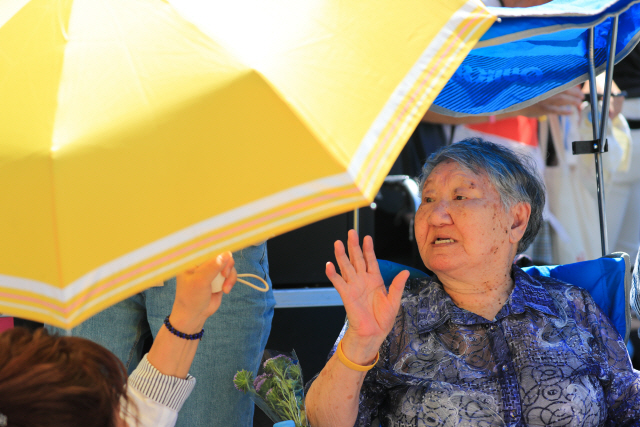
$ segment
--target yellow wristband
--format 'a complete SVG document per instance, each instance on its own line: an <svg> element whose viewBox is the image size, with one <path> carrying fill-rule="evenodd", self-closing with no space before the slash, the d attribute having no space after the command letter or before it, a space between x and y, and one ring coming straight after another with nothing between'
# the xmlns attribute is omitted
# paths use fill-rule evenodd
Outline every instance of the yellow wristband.
<svg viewBox="0 0 640 427"><path fill-rule="evenodd" d="M379 352L378 352L374 361L371 365L365 366L359 365L349 360L344 354L342 348L342 341L340 341L337 347L336 352L340 361L347 367L353 370L363 372L368 371L374 367L377 363L379 359Z"/></svg>

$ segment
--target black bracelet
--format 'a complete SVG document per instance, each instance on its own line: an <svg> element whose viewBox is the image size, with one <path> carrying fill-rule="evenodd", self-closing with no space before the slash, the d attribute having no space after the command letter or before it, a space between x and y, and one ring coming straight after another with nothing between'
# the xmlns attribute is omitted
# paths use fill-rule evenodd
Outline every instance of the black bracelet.
<svg viewBox="0 0 640 427"><path fill-rule="evenodd" d="M171 324L169 320L169 314L164 320L164 324L169 331L173 334L181 338L189 340L201 340L203 336L204 332L204 327L199 333L193 334L187 334L179 331L174 328Z"/></svg>

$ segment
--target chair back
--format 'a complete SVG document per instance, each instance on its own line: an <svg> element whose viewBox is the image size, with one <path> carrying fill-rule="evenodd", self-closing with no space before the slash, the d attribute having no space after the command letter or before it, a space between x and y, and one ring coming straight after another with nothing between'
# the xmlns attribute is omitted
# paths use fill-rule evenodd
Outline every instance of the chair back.
<svg viewBox="0 0 640 427"><path fill-rule="evenodd" d="M533 277L547 276L551 277L587 290L601 309L609 318L626 343L629 338L631 324L630 297L631 277L629 256L625 253L617 252L608 256L592 260L563 265L526 267L522 269ZM401 271L406 269L410 271L410 278L429 277L425 272L385 260L378 261L385 285L388 287L395 276Z"/></svg>
<svg viewBox="0 0 640 427"><path fill-rule="evenodd" d="M617 252L610 255L592 260L556 266L535 266L522 268L533 277L540 276L551 277L582 288L587 290L601 309L609 318L626 343L629 339L631 323L630 298L631 277L629 256L625 253Z"/></svg>

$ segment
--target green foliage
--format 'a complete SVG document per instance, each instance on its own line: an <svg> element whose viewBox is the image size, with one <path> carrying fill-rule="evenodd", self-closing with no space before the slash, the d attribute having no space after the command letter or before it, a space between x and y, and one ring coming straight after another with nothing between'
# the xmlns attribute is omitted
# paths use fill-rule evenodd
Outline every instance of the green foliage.
<svg viewBox="0 0 640 427"><path fill-rule="evenodd" d="M253 372L244 370L238 371L234 378L234 384L237 389L249 394L251 398L269 417L274 423L287 420L293 420L297 427L304 427L308 426L305 414L304 403L304 394L302 372L294 351L289 355L279 353L265 360L260 367L258 376L254 379ZM265 355L272 353L272 351L266 350Z"/></svg>

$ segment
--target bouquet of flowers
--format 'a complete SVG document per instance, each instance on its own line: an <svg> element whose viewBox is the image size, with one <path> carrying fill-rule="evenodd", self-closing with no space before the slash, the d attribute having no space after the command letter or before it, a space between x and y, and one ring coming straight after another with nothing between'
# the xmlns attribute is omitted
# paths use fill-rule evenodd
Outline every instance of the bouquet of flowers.
<svg viewBox="0 0 640 427"><path fill-rule="evenodd" d="M296 427L303 427L308 426L305 414L304 403L304 394L302 372L295 351L288 353L277 352L270 350L265 350L257 376L254 378L253 372L244 370L238 371L234 377L234 386L239 390L249 394L254 403L275 423L288 420L294 421Z"/></svg>

